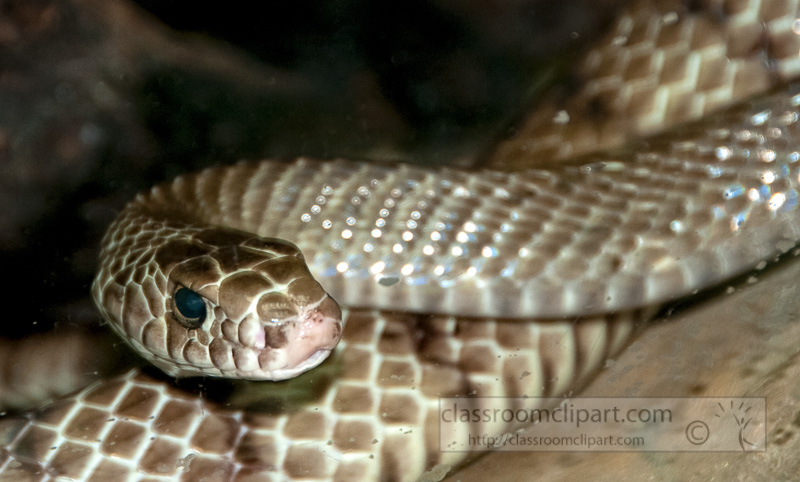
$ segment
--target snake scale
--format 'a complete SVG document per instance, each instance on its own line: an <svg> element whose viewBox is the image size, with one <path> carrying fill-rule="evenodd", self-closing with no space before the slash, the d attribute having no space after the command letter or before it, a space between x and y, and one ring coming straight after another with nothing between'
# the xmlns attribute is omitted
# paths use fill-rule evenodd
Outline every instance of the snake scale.
<svg viewBox="0 0 800 482"><path fill-rule="evenodd" d="M135 368L32 413L0 419L0 480L327 480L413 480L429 471L439 475L462 462L467 454L438 449L438 398L450 396L554 397L579 388L630 339L660 305L714 285L793 248L800 237L797 210L800 173L800 86L790 84L800 68L798 2L766 0L695 5L637 3L621 14L609 35L588 52L577 70L586 82L565 103L542 106L525 119L516 135L498 145L485 168L476 170L367 163L345 160L242 163L185 176L139 196L124 209L107 233L93 295L113 328L153 352L145 356L170 374L210 373L258 378L288 378L282 367L316 368L285 382L262 382L258 402L240 403L175 387L168 378ZM311 336L315 342L299 356L291 350L262 356L263 347L282 349ZM503 433L517 427L476 423L479 433ZM536 402L529 398L508 398L510 408ZM270 321L266 328L252 322L257 313ZM676 126L662 135L642 137L669 125ZM627 141L623 148L586 155ZM183 301L199 294L200 304Z"/></svg>

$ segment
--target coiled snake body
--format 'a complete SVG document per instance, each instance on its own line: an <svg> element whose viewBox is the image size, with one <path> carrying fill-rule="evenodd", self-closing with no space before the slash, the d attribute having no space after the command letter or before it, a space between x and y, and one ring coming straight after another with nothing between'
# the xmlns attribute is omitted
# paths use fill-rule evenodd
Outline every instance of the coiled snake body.
<svg viewBox="0 0 800 482"><path fill-rule="evenodd" d="M286 379L323 362L341 335L343 339L328 362L304 375L268 388L263 400L243 408L201 399L137 370L93 386L32 416L3 419L3 475L122 481L122 477L259 480L274 479L413 479L433 468L456 466L466 454L441 451L438 445L438 398L461 395L520 397L557 396L580 385L623 345L658 305L716 284L792 248L800 237L797 212L800 169L800 87L781 84L794 78L797 69L796 4L764 1L745 6L729 6L722 21L715 6L698 13L640 4L621 17L607 43L589 53L584 64L591 82L572 98L610 96L608 129L592 129L567 108L572 122L555 122L547 107L530 116L518 136L499 145L488 169L475 171L369 164L345 160L245 163L186 176L141 195L124 210L107 234L93 293L105 317L155 364L171 375L202 373L250 378ZM630 123L633 133L706 115L705 119L613 152L561 161L560 156L581 154L585 132L594 132L593 147L620 141L616 122ZM648 81L641 44L649 42L645 58L665 71ZM689 87L675 79L674 57L683 56ZM502 433L516 427L487 423L474 426L479 433ZM710 116L721 105L763 92L768 93ZM536 402L528 398L508 398L509 408ZM720 37L718 43L702 42L704 35ZM602 59L628 59L612 67ZM347 309L341 313L325 292Z"/></svg>

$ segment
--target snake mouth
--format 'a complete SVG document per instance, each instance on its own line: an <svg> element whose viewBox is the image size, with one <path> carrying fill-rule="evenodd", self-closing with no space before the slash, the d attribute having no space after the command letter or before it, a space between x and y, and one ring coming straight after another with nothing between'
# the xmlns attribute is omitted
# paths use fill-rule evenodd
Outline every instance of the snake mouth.
<svg viewBox="0 0 800 482"><path fill-rule="evenodd" d="M321 300L302 308L293 326L294 334L284 348L285 361L286 365L282 367L281 372L290 373L294 376L315 367L324 361L338 344L342 334L342 321L341 312L338 307L329 296L325 295Z"/></svg>
<svg viewBox="0 0 800 482"><path fill-rule="evenodd" d="M303 306L297 306L294 314L284 318L278 322L250 319L240 325L239 342L245 337L248 342L233 348L238 377L254 380L283 380L297 376L320 365L333 351L341 338L343 327L343 322L340 308L326 293L321 299ZM245 332L250 335L244 337L240 335Z"/></svg>
<svg viewBox="0 0 800 482"><path fill-rule="evenodd" d="M271 380L279 381L293 378L318 366L329 357L333 350L325 348L326 349L318 349L302 362L292 367L288 367L281 369L269 371Z"/></svg>
<svg viewBox="0 0 800 482"><path fill-rule="evenodd" d="M297 366L298 370L306 371L317 366L321 363L332 353L332 349L320 349L316 351L309 357L304 362Z"/></svg>

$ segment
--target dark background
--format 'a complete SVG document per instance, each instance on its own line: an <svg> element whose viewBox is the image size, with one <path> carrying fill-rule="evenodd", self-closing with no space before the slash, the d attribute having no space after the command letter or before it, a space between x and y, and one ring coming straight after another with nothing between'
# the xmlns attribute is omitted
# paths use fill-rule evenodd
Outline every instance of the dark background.
<svg viewBox="0 0 800 482"><path fill-rule="evenodd" d="M586 1L569 3L532 0L475 2L421 1L388 2L367 0L272 2L268 3L95 0L0 0L0 263L5 304L3 330L7 336L98 321L88 296L100 237L121 206L137 192L180 173L245 158L312 156L339 156L472 165L551 81L569 84L569 76L559 75L583 40L592 36L611 17L610 0L587 10Z"/></svg>

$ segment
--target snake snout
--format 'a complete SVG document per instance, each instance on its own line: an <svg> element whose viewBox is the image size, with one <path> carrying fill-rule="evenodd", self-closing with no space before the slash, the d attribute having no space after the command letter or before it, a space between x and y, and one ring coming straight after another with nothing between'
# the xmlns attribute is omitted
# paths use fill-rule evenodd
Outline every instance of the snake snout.
<svg viewBox="0 0 800 482"><path fill-rule="evenodd" d="M317 366L328 357L341 338L343 325L341 310L338 305L312 278L315 289L305 281L299 283L307 287L303 291L305 297L299 298L280 293L270 293L263 296L257 304L258 330L250 330L255 336L248 336L246 340L242 338L246 322L240 326L240 340L259 350L258 359L258 378L265 379L279 380L290 378ZM315 299L310 300L306 297L314 296Z"/></svg>

